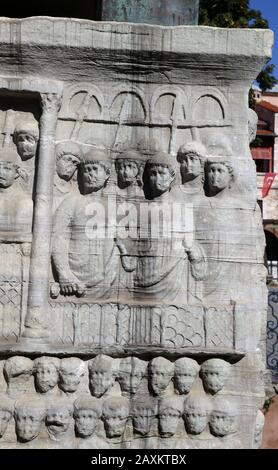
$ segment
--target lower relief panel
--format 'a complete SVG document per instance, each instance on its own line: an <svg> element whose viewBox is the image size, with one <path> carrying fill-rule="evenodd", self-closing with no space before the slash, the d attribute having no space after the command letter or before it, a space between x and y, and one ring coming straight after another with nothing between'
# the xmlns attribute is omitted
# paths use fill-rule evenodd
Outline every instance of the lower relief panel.
<svg viewBox="0 0 278 470"><path fill-rule="evenodd" d="M37 448L144 449L255 448L259 446L264 418L259 410L264 397L263 383L258 378L263 367L258 356L246 357L236 362L213 357L205 360L182 356L174 361L159 355L148 360L132 356L117 358L102 354L84 359L69 357L40 356L32 359L24 356L13 356L1 360L0 393L0 448Z"/></svg>

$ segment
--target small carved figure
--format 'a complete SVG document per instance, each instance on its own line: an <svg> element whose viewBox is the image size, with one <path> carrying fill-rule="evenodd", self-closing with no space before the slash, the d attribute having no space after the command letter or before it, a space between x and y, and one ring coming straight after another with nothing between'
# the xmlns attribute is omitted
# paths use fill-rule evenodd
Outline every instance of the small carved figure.
<svg viewBox="0 0 278 470"><path fill-rule="evenodd" d="M184 405L183 401L181 397L173 396L165 397L159 400L158 409L158 424L159 432L160 436L164 438L168 438L172 436L176 433L179 420L182 415L184 409Z"/></svg>
<svg viewBox="0 0 278 470"><path fill-rule="evenodd" d="M212 404L212 410L209 421L209 425L211 433L215 436L219 437L223 437L235 432L234 425L235 427L236 410L234 406L226 399L222 397L216 397Z"/></svg>
<svg viewBox="0 0 278 470"><path fill-rule="evenodd" d="M81 150L78 144L72 141L65 141L59 142L56 146L56 170L59 177L64 180L67 181L71 180L76 172L78 166L80 162L81 156Z"/></svg>
<svg viewBox="0 0 278 470"><path fill-rule="evenodd" d="M206 150L203 144L197 141L192 141L180 147L177 154L177 160L180 165L180 170L182 183L179 188L184 192L185 192L189 195L199 194L199 195L203 193L204 171L204 166L206 155Z"/></svg>
<svg viewBox="0 0 278 470"><path fill-rule="evenodd" d="M33 368L33 362L28 358L21 356L13 356L6 360L3 368L4 376L7 382L7 394L13 397L16 397L25 393L30 390L30 381L32 376Z"/></svg>
<svg viewBox="0 0 278 470"><path fill-rule="evenodd" d="M116 437L120 437L124 434L127 419L129 416L129 402L127 398L123 397L110 397L103 402L103 419L107 437L111 438Z"/></svg>
<svg viewBox="0 0 278 470"><path fill-rule="evenodd" d="M144 156L137 150L132 149L124 151L117 156L115 163L115 167L116 169L118 186L121 191L120 195L130 198L135 197L142 196L142 190L141 188L143 184L142 179L145 161Z"/></svg>
<svg viewBox="0 0 278 470"><path fill-rule="evenodd" d="M197 395L191 395L186 399L185 404L184 413L185 423L186 429L189 434L197 435L202 433L205 429L207 425L210 412L211 406L209 399L204 395L199 394Z"/></svg>
<svg viewBox="0 0 278 470"><path fill-rule="evenodd" d="M174 364L174 384L175 388L180 394L184 394L189 393L190 390L199 372L200 368L199 364L194 360L190 358L185 357L176 360Z"/></svg>
<svg viewBox="0 0 278 470"><path fill-rule="evenodd" d="M17 181L24 173L16 161L15 154L7 150L1 152L0 157L0 232L7 235L10 241L30 241L32 228L33 204L32 199L23 190L21 186Z"/></svg>
<svg viewBox="0 0 278 470"><path fill-rule="evenodd" d="M259 449L261 445L262 441L262 437L265 420L265 417L262 411L260 410L258 410L255 423L254 437L253 440L253 448L255 449Z"/></svg>
<svg viewBox="0 0 278 470"><path fill-rule="evenodd" d="M66 141L59 142L56 146L56 173L54 181L55 195L55 205L54 210L58 207L62 199L73 190L77 190L77 169L79 164L80 164L82 153L81 149L78 144L72 141ZM76 187L72 184L75 183Z"/></svg>
<svg viewBox="0 0 278 470"><path fill-rule="evenodd" d="M60 361L58 358L46 356L42 356L34 360L33 364L33 368L35 380L35 384L36 390L40 393L46 394L50 393L50 394L56 391L59 378L59 373Z"/></svg>
<svg viewBox="0 0 278 470"><path fill-rule="evenodd" d="M146 369L147 367L146 363L138 358L133 356L122 359L120 362L119 369L117 376L119 384L120 382L121 390L124 392L135 394L139 386L142 379L146 373Z"/></svg>
<svg viewBox="0 0 278 470"><path fill-rule="evenodd" d="M70 395L75 392L76 392L83 376L84 376L86 368L84 363L81 359L74 357L66 358L61 359L60 363L59 372L59 386L65 393Z"/></svg>
<svg viewBox="0 0 278 470"><path fill-rule="evenodd" d="M108 356L102 354L95 357L95 358L88 362L89 378L89 385L91 393L96 397L100 397L105 394L113 387L115 380L114 359Z"/></svg>
<svg viewBox="0 0 278 470"><path fill-rule="evenodd" d="M0 438L2 438L6 431L8 424L11 419L13 415L14 409L14 402L4 395L1 395L0 398Z"/></svg>
<svg viewBox="0 0 278 470"><path fill-rule="evenodd" d="M131 412L134 432L144 436L148 435L150 431L152 423L156 413L156 405L154 401L150 399L149 400L143 399L138 399L133 402Z"/></svg>
<svg viewBox="0 0 278 470"><path fill-rule="evenodd" d="M230 372L231 366L228 362L221 359L214 358L216 359L209 359L202 364L200 373L203 383L205 390L210 393L214 394L218 392L223 388L228 377Z"/></svg>
<svg viewBox="0 0 278 470"><path fill-rule="evenodd" d="M17 437L20 442L27 442L35 439L39 435L41 428L41 426L45 418L46 412L45 407L43 402L44 401L29 397L24 399L20 400L15 403L15 410L14 414L15 420L15 425Z"/></svg>
<svg viewBox="0 0 278 470"><path fill-rule="evenodd" d="M168 386L173 376L174 370L174 366L172 362L168 360L163 357L159 357L152 359L149 363L149 369L150 387L155 396L159 396L163 394Z"/></svg>
<svg viewBox="0 0 278 470"><path fill-rule="evenodd" d="M49 406L47 410L45 424L46 422L47 429L50 439L55 441L63 439L67 436L69 429L70 431L71 420L73 413L72 405L69 401L61 399L56 399L49 403Z"/></svg>
<svg viewBox="0 0 278 470"><path fill-rule="evenodd" d="M39 131L37 123L19 123L16 127L13 134L13 139L15 144L18 152L23 162L32 158L36 155L37 148L37 144L39 139Z"/></svg>
<svg viewBox="0 0 278 470"><path fill-rule="evenodd" d="M85 396L80 398L74 402L74 411L75 427L75 431L77 436L83 438L87 438L91 436L95 431L97 427L98 421L102 414L102 405L100 401L93 397L89 396Z"/></svg>

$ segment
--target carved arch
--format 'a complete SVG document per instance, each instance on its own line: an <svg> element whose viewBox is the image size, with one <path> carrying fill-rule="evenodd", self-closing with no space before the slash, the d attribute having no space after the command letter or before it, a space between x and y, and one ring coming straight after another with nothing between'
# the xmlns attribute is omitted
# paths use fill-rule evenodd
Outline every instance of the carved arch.
<svg viewBox="0 0 278 470"><path fill-rule="evenodd" d="M113 97L108 105L110 117L110 119L114 120L119 123L145 123L149 121L148 110L145 101L145 97L143 91L133 85L130 89L125 86L120 86L122 87L117 87L116 92L111 94Z"/></svg>
<svg viewBox="0 0 278 470"><path fill-rule="evenodd" d="M227 110L228 106L226 98L221 91L210 87L208 87L201 90L200 89L198 95L197 92L191 101L191 113L192 119L194 123L201 122L205 122L205 120L208 124L211 122L223 122L227 120L228 111ZM202 104L204 109L201 109L200 118L195 114L198 114L198 109L202 108ZM204 111L207 110L207 117Z"/></svg>
<svg viewBox="0 0 278 470"><path fill-rule="evenodd" d="M187 109L188 101L186 96L182 89L175 86L171 86L165 85L157 88L153 94L151 99L150 106L150 115L151 123L169 124L174 122L175 118L179 121L185 121L187 118ZM169 110L169 119L161 118L161 112L157 111L158 106L160 100L164 100L164 109ZM172 97L172 103L170 102Z"/></svg>
<svg viewBox="0 0 278 470"><path fill-rule="evenodd" d="M60 118L70 119L82 120L86 119L90 120L101 119L102 117L105 106L104 98L102 93L98 87L89 83L84 83L71 86L65 91L61 109L59 115Z"/></svg>

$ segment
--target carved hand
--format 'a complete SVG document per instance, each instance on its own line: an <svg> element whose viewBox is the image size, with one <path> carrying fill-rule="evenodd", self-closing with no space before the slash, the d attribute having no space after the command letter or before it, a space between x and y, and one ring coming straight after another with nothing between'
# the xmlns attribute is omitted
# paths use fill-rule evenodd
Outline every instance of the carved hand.
<svg viewBox="0 0 278 470"><path fill-rule="evenodd" d="M85 286L83 283L74 281L62 281L64 282L60 282L60 288L61 294L66 295L72 295L83 296L85 293Z"/></svg>
<svg viewBox="0 0 278 470"><path fill-rule="evenodd" d="M136 257L132 256L129 255L125 245L124 242L119 240L120 239L115 239L115 242L120 252L122 265L125 270L125 271L130 272L134 271L136 268Z"/></svg>
<svg viewBox="0 0 278 470"><path fill-rule="evenodd" d="M134 271L136 268L136 264L137 258L133 256L126 255L122 255L121 258L122 264L125 271L130 272Z"/></svg>

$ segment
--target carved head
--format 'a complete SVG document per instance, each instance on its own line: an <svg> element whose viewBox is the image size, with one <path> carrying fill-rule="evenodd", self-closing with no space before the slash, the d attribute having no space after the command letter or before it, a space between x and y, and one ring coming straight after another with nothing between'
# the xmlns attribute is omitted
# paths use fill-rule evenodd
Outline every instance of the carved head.
<svg viewBox="0 0 278 470"><path fill-rule="evenodd" d="M15 128L13 136L14 142L17 148L18 153L23 161L28 160L36 155L37 145L39 137L39 131L37 123L25 123L27 124L20 123Z"/></svg>
<svg viewBox="0 0 278 470"><path fill-rule="evenodd" d="M207 425L208 419L209 413L210 415L211 405L209 399L204 395L199 394L190 396L185 400L184 416L186 429L188 433L196 435L202 433L205 429Z"/></svg>
<svg viewBox="0 0 278 470"><path fill-rule="evenodd" d="M7 428L9 422L12 416L13 415L14 407L13 401L8 398L4 395L1 395L0 398L0 438L3 436Z"/></svg>
<svg viewBox="0 0 278 470"><path fill-rule="evenodd" d="M144 182L148 189L152 197L157 197L170 190L176 174L173 162L172 163L173 158L171 155L164 152L157 152L148 160L145 167Z"/></svg>
<svg viewBox="0 0 278 470"><path fill-rule="evenodd" d="M81 183L84 194L89 194L98 191L104 187L110 176L111 172L111 163L109 159L108 153L104 150L100 149L93 149L88 153L84 155L81 161L80 171L81 177Z"/></svg>
<svg viewBox="0 0 278 470"><path fill-rule="evenodd" d="M35 380L35 386L37 391L41 393L46 393L57 385L59 378L59 372L60 360L54 357L42 356L42 357L35 359L33 363L33 368Z"/></svg>
<svg viewBox="0 0 278 470"><path fill-rule="evenodd" d="M127 419L129 416L129 402L127 398L123 397L111 397L104 401L103 406L103 418L107 437L120 437L124 432L126 424Z"/></svg>
<svg viewBox="0 0 278 470"><path fill-rule="evenodd" d="M19 166L13 162L3 161L0 160L0 188L4 188L4 189L8 188L13 185L15 181L19 176Z"/></svg>
<svg viewBox="0 0 278 470"><path fill-rule="evenodd" d="M206 150L202 143L195 141L191 141L184 145L179 148L177 155L177 160L180 164L180 168L182 183L187 183L185 182L190 181L203 174L204 163L206 156Z"/></svg>
<svg viewBox="0 0 278 470"><path fill-rule="evenodd" d="M135 432L143 436L147 435L150 431L153 419L156 413L156 406L153 400L149 399L143 399L137 400L132 404L132 411L131 411L133 423L133 427Z"/></svg>
<svg viewBox="0 0 278 470"><path fill-rule="evenodd" d="M76 392L81 380L85 373L86 368L84 363L81 359L74 357L67 358L61 359L60 363L59 374L59 385L61 389L65 392L70 393Z"/></svg>
<svg viewBox="0 0 278 470"><path fill-rule="evenodd" d="M13 151L4 147L0 152L0 189L6 189L10 187L14 184L16 180L19 176L23 176L24 171L20 167L18 163L18 155Z"/></svg>
<svg viewBox="0 0 278 470"><path fill-rule="evenodd" d="M217 397L213 402L212 412L211 413L209 422L210 430L213 435L221 437L225 436L234 432L234 427L236 414L236 410L234 406L226 399L222 397Z"/></svg>
<svg viewBox="0 0 278 470"><path fill-rule="evenodd" d="M76 171L78 166L80 162L82 153L79 145L72 141L66 141L56 144L56 169L58 176L68 182L73 176Z"/></svg>
<svg viewBox="0 0 278 470"><path fill-rule="evenodd" d="M162 437L169 437L173 436L176 432L179 420L182 415L184 407L183 399L181 397L169 396L171 397L166 397L159 400L158 411L158 422L159 432Z"/></svg>
<svg viewBox="0 0 278 470"><path fill-rule="evenodd" d="M69 401L61 399L55 399L50 404L47 410L46 417L46 424L48 432L50 436L59 438L63 434L68 430L70 425L73 412L71 403Z"/></svg>
<svg viewBox="0 0 278 470"><path fill-rule="evenodd" d="M249 143L251 143L255 140L256 136L258 120L258 116L256 112L253 109L249 108L248 109L248 131Z"/></svg>
<svg viewBox="0 0 278 470"><path fill-rule="evenodd" d="M123 359L120 362L118 375L118 381L120 384L122 391L130 393L135 394L141 381L143 377L146 373L146 367L147 367L145 362L135 357L131 356Z"/></svg>
<svg viewBox="0 0 278 470"><path fill-rule="evenodd" d="M9 387L8 392L11 391L10 387L13 386L13 392L16 392L18 387L19 383L21 384L28 383L32 375L33 369L33 362L28 358L21 356L13 356L5 361L3 369L4 375Z"/></svg>
<svg viewBox="0 0 278 470"><path fill-rule="evenodd" d="M145 160L143 156L139 151L131 149L124 152L118 155L115 164L117 174L118 182L119 187L122 189L132 185L142 186L142 177L144 165Z"/></svg>
<svg viewBox="0 0 278 470"><path fill-rule="evenodd" d="M209 359L202 364L200 374L203 381L204 387L207 392L214 394L221 390L224 386L230 372L231 366L229 363L221 359Z"/></svg>
<svg viewBox="0 0 278 470"><path fill-rule="evenodd" d="M91 393L95 396L99 398L106 392L114 385L115 378L114 363L114 359L108 356L104 355L98 355L88 363L89 377L89 385Z"/></svg>
<svg viewBox="0 0 278 470"><path fill-rule="evenodd" d="M174 366L174 383L175 389L179 391L180 394L185 394L189 392L199 372L200 368L199 364L193 359L184 357L179 359L175 361Z"/></svg>
<svg viewBox="0 0 278 470"><path fill-rule="evenodd" d="M262 411L260 410L258 410L255 423L254 438L253 444L253 448L256 449L260 448L261 444L262 438L263 429L265 421L265 417Z"/></svg>
<svg viewBox="0 0 278 470"><path fill-rule="evenodd" d="M74 406L75 431L77 436L84 438L91 436L95 431L98 423L98 419L102 416L102 406L100 403L100 401L93 397L89 396L85 396L75 401Z"/></svg>
<svg viewBox="0 0 278 470"><path fill-rule="evenodd" d="M227 188L230 188L234 179L234 170L231 162L224 157L222 158L220 157L210 158L210 156L206 163L206 179L208 190L208 195L213 196L217 194Z"/></svg>
<svg viewBox="0 0 278 470"><path fill-rule="evenodd" d="M43 401L38 399L29 397L28 399L20 400L16 402L14 415L15 419L16 433L19 441L24 442L30 441L34 439L38 436L43 422L45 418L45 406Z"/></svg>
<svg viewBox="0 0 278 470"><path fill-rule="evenodd" d="M174 372L174 367L173 363L163 357L159 357L152 359L149 363L149 367L150 387L155 395L159 396L165 391L171 380Z"/></svg>

